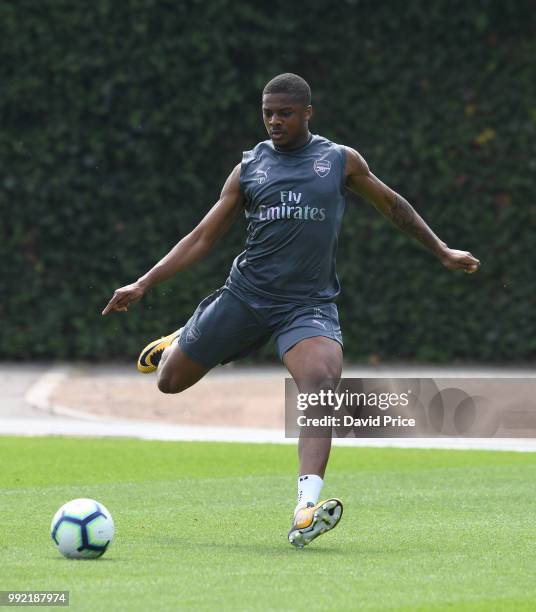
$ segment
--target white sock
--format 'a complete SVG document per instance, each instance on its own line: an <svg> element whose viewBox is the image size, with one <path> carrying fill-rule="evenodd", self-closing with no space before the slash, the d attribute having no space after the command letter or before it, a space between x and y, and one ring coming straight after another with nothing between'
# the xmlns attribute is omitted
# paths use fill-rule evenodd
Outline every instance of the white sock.
<svg viewBox="0 0 536 612"><path fill-rule="evenodd" d="M323 480L320 476L313 474L299 476L298 481L298 490L297 505L294 512L294 517L299 509L306 506L308 502L317 503L319 498L321 489L323 484Z"/></svg>

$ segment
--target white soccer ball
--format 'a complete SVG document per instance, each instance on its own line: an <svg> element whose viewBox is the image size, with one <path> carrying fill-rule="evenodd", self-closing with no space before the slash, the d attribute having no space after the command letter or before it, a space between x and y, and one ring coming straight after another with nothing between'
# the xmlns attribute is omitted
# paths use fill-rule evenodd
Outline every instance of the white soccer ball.
<svg viewBox="0 0 536 612"><path fill-rule="evenodd" d="M73 559L90 559L102 556L110 544L114 536L115 529L112 516L104 505L94 500L82 498L73 500L63 505L53 517L51 525L51 538L58 549L65 557Z"/></svg>

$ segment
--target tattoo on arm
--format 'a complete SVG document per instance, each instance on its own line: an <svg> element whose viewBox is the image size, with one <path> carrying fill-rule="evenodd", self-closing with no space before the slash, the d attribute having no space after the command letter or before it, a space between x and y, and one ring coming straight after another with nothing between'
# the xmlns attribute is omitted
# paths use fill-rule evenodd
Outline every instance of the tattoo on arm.
<svg viewBox="0 0 536 612"><path fill-rule="evenodd" d="M442 244L440 240L409 203L403 198L397 194L394 201L390 206L390 218L393 223L404 232L420 241L424 245L432 250L436 250L438 246Z"/></svg>

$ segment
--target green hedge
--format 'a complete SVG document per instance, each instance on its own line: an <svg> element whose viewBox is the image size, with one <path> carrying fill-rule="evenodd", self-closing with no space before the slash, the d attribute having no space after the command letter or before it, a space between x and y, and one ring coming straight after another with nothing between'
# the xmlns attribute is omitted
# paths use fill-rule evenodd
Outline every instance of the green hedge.
<svg viewBox="0 0 536 612"><path fill-rule="evenodd" d="M470 250L483 261L481 272L474 276L451 273L361 201L349 199L337 264L344 289L339 302L348 359L376 359L521 361L536 355L536 324L534 312L534 270L536 135L536 20L532 2L437 0L319 2L180 1L133 0L123 1L24 0L0 4L0 51L1 276L2 356L7 359L47 358L132 359L146 340L175 328L187 318L201 298L224 282L233 256L243 248L245 224L239 222L206 261L156 289L126 315L99 315L114 289L137 278L198 222L217 198L222 182L244 151L266 136L260 119L260 91L267 80L281 71L296 71L311 82L316 111L312 130L361 150L374 172L407 198L451 247Z"/></svg>

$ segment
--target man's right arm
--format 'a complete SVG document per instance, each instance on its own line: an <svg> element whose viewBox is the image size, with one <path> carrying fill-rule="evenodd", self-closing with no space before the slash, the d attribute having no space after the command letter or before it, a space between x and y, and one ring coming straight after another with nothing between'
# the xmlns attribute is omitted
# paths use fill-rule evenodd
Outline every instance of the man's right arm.
<svg viewBox="0 0 536 612"><path fill-rule="evenodd" d="M168 254L161 259L156 265L134 283L117 289L101 314L105 315L112 311L123 312L128 310L129 304L137 301L153 286L170 278L177 273L187 268L207 255L217 240L225 234L244 207L244 197L240 188L240 164L238 164L226 180L219 199L198 225L175 245Z"/></svg>

